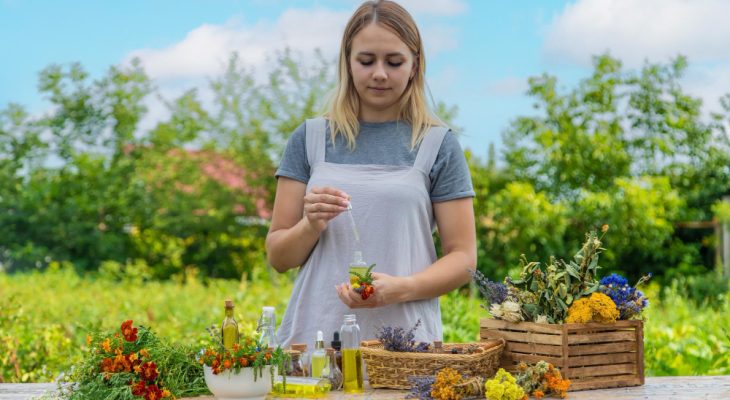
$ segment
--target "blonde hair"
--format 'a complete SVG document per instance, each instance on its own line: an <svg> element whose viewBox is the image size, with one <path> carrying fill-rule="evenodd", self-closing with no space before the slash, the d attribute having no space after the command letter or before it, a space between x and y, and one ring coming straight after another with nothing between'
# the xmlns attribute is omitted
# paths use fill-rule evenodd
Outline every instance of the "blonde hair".
<svg viewBox="0 0 730 400"><path fill-rule="evenodd" d="M392 1L386 0L377 0L364 2L355 12L347 23L342 39L339 57L338 81L330 101L326 115L330 122L331 137L333 144L338 133L347 139L349 149L355 148L355 138L360 128L358 117L360 105L360 101L351 76L349 62L353 37L369 24L378 24L394 33L403 41L413 54L416 65L415 71L399 101L399 111L397 119L410 123L412 127L411 149L415 148L429 129L434 126L442 126L446 125L427 106L425 84L425 58L423 45L419 31L412 17L403 7Z"/></svg>

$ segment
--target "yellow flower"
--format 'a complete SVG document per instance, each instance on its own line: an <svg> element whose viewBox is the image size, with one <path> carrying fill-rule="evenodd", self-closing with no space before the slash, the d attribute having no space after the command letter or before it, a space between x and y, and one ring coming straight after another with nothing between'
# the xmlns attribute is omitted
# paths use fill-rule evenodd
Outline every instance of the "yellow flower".
<svg viewBox="0 0 730 400"><path fill-rule="evenodd" d="M567 323L578 323L597 322L606 323L615 322L618 318L620 314L615 304L611 298L604 294L600 293L594 293L588 298L581 298L575 301L571 306L568 311Z"/></svg>

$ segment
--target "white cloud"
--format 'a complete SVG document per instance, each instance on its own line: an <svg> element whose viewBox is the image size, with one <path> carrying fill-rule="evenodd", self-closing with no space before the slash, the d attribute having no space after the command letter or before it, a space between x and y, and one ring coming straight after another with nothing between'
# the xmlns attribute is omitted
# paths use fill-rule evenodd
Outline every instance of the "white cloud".
<svg viewBox="0 0 730 400"><path fill-rule="evenodd" d="M448 15L457 15L465 12L468 7L463 1L459 0L399 0L398 3L411 13L416 14Z"/></svg>
<svg viewBox="0 0 730 400"><path fill-rule="evenodd" d="M508 76L499 80L489 83L486 88L486 92L490 95L501 96L520 95L524 95L528 88L527 78L512 76Z"/></svg>
<svg viewBox="0 0 730 400"><path fill-rule="evenodd" d="M184 39L164 49L144 49L133 51L126 57L125 62L135 57L140 58L145 69L152 78L158 81L185 79L197 79L220 74L230 55L234 51L239 53L242 63L257 70L264 68L268 57L273 55L276 50L282 50L287 47L307 55L317 48L321 48L325 56L334 58L339 50L339 40L349 14L322 9L308 10L288 9L274 22L263 21L251 26L242 25L236 20L231 20L223 25L202 25L188 33Z"/></svg>
<svg viewBox="0 0 730 400"><path fill-rule="evenodd" d="M703 62L730 61L730 24L726 23L730 11L730 0L579 0L568 6L556 17L548 28L543 52L552 60L566 60L588 65L590 56L610 50L611 54L621 59L629 66L641 65L645 59L656 61L664 61L679 54L688 55L690 62Z"/></svg>

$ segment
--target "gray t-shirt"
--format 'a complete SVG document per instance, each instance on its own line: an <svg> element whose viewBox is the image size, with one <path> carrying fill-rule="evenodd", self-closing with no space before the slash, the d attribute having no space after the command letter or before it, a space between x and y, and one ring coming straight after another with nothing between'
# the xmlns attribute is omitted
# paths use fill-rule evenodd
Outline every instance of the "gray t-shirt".
<svg viewBox="0 0 730 400"><path fill-rule="evenodd" d="M325 156L325 162L339 164L363 164L413 166L416 157L418 146L412 152L410 144L412 132L410 124L395 121L379 123L360 122L360 132L356 138L356 148L350 152L346 140L342 135L338 135L333 146L328 126ZM455 135L449 130L443 141L429 176L431 181L430 196L432 202L439 202L461 198L475 196L467 163L460 145ZM275 177L284 176L307 184L310 177L310 167L306 152L306 125L303 123L291 134Z"/></svg>

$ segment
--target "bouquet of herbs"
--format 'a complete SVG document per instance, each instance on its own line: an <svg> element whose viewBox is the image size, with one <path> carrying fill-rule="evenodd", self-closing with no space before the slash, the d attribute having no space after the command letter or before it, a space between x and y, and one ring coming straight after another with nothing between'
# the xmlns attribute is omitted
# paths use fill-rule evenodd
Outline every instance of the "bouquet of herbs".
<svg viewBox="0 0 730 400"><path fill-rule="evenodd" d="M529 321L541 323L585 322L610 322L619 319L637 318L648 303L642 292L628 286L626 279L614 274L601 280L597 277L600 267L598 263L603 238L609 227L604 224L600 238L595 232L588 233L581 249L568 261L551 257L547 263L529 262L523 254L520 260L521 270L519 279L513 280L507 277L504 284L491 281L478 271L474 272L474 279L485 299L483 307L488 309L492 317L512 322ZM650 275L639 280L637 286L649 279Z"/></svg>
<svg viewBox="0 0 730 400"><path fill-rule="evenodd" d="M155 400L203 394L209 393L204 381L202 368L195 360L195 350L191 347L172 345L161 340L147 327L133 325L132 319L122 322L119 331L96 333L87 336L88 349L84 358L79 364L74 366L72 372L59 381L59 397L67 399L107 399L132 400L136 399Z"/></svg>

